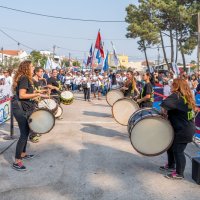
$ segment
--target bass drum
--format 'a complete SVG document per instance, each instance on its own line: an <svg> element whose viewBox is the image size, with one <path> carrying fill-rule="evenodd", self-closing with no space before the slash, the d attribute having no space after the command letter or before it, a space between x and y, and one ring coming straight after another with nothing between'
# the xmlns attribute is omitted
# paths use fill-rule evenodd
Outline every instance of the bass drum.
<svg viewBox="0 0 200 200"><path fill-rule="evenodd" d="M62 116L63 112L63 108L59 105L56 113L55 114L55 118L58 118Z"/></svg>
<svg viewBox="0 0 200 200"><path fill-rule="evenodd" d="M174 132L170 122L161 115L159 113L156 109L150 108L145 108L139 110L132 115L129 121L128 129L131 143L134 149L141 154L147 156L156 156L161 154L168 150L171 146L173 142L174 136Z"/></svg>
<svg viewBox="0 0 200 200"><path fill-rule="evenodd" d="M106 96L106 100L109 105L112 106L113 106L114 103L118 100L124 98L124 93L122 91L115 89L117 90L114 89L110 91L109 91Z"/></svg>
<svg viewBox="0 0 200 200"><path fill-rule="evenodd" d="M69 104L73 103L74 97L73 93L69 91L64 91L60 93L62 94L60 96L61 100L61 104L62 103L65 105L71 105Z"/></svg>
<svg viewBox="0 0 200 200"><path fill-rule="evenodd" d="M128 98L124 98L122 99L121 99L115 102L112 108L112 112L113 116L118 123L122 125L127 126L128 124L129 119L132 114L139 109L139 108L138 104L134 101Z"/></svg>
<svg viewBox="0 0 200 200"><path fill-rule="evenodd" d="M45 108L49 110L53 113L56 113L58 108L58 106L57 102L53 99L45 99L41 100L38 104L38 108Z"/></svg>
<svg viewBox="0 0 200 200"><path fill-rule="evenodd" d="M36 110L29 116L28 121L29 127L32 132L38 134L44 134L50 132L53 128L55 124L55 118L51 111L50 111L46 109L42 108L43 109L38 109Z"/></svg>

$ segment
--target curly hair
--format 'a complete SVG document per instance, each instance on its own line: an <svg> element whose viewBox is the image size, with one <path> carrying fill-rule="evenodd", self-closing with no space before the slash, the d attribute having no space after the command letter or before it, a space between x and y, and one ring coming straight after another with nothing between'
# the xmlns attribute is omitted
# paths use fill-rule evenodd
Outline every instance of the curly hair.
<svg viewBox="0 0 200 200"><path fill-rule="evenodd" d="M172 85L172 93L177 93L185 97L186 100L188 104L191 109L196 110L196 107L194 98L190 88L187 81L181 78L176 78L178 79L174 79Z"/></svg>
<svg viewBox="0 0 200 200"><path fill-rule="evenodd" d="M32 79L32 74L30 68L32 62L28 60L24 60L26 61L21 62L15 75L13 79L13 91L16 91L16 88L19 80L22 76L26 76L29 80L31 84L33 84Z"/></svg>

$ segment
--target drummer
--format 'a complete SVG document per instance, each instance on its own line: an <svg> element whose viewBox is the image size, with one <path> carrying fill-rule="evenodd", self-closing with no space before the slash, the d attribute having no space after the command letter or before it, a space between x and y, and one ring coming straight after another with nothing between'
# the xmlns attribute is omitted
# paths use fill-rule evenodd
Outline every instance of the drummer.
<svg viewBox="0 0 200 200"><path fill-rule="evenodd" d="M144 85L140 94L140 99L137 100L137 101L141 108L146 107L152 107L153 105L153 89L152 85L150 81L151 76L149 72L147 72L143 74L143 80L145 83L145 85Z"/></svg>
<svg viewBox="0 0 200 200"><path fill-rule="evenodd" d="M160 170L169 172L173 172L165 176L166 178L173 179L184 179L184 172L186 164L186 159L184 154L184 150L185 150L188 143L192 142L193 135L195 134L194 111L196 110L195 101L192 93L187 82L183 79L178 78L173 81L171 90L172 94L168 97L161 103L162 111L163 113L168 115L168 118L174 130L175 136L173 144L167 152L168 158L168 164L160 167Z"/></svg>
<svg viewBox="0 0 200 200"><path fill-rule="evenodd" d="M30 154L30 155L26 153L26 149L28 137L30 131L28 123L28 116L34 111L35 107L35 103L33 99L35 98L42 97L46 97L48 96L38 93L34 93L32 77L34 68L33 67L32 62L27 60L22 62L21 63L13 79L13 90L15 94L12 100L12 109L14 116L17 120L20 131L20 136L18 141L16 147L15 161L12 166L15 170L21 171L25 171L26 169L22 161L23 160L27 159L31 159L35 156Z"/></svg>
<svg viewBox="0 0 200 200"><path fill-rule="evenodd" d="M48 91L43 89L41 89L47 85L46 79L42 78L43 73L43 69L40 67L36 67L34 71L33 82L35 92L36 92L40 91L41 93L46 92ZM41 136L40 134L30 133L29 137L30 141L34 143L38 143L39 141L39 137Z"/></svg>
<svg viewBox="0 0 200 200"><path fill-rule="evenodd" d="M36 67L34 71L33 81L34 85L34 87L36 90L40 90L44 88L46 85L47 87L47 82L45 78L43 78L43 68L40 67Z"/></svg>
<svg viewBox="0 0 200 200"><path fill-rule="evenodd" d="M124 97L130 97L135 94L134 93L134 92L138 93L136 94L139 95L139 91L136 86L136 81L135 83L134 75L133 71L129 70L128 70L126 75L127 79L124 84L124 88L123 86L121 89L124 94Z"/></svg>
<svg viewBox="0 0 200 200"><path fill-rule="evenodd" d="M62 89L60 80L57 77L58 72L56 71L58 70L54 69L52 71L52 75L47 81L47 87L51 89L51 91L50 95L54 96L53 97L53 100L54 98L59 105L60 103L60 93L61 89Z"/></svg>

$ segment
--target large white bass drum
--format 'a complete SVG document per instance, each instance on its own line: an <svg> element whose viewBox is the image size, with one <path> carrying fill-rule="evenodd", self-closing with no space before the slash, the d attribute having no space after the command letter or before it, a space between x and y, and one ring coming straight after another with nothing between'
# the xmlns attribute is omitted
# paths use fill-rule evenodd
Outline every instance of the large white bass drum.
<svg viewBox="0 0 200 200"><path fill-rule="evenodd" d="M117 89L115 90L111 90L107 93L106 98L107 103L111 106L113 106L114 103L118 100L124 98L124 93L121 91Z"/></svg>
<svg viewBox="0 0 200 200"><path fill-rule="evenodd" d="M118 123L122 125L127 126L128 124L129 119L134 112L139 109L139 107L137 103L131 99L129 98L124 98L115 102L112 108L112 113L114 118Z"/></svg>
<svg viewBox="0 0 200 200"><path fill-rule="evenodd" d="M172 127L169 121L162 116L156 109L152 108L145 108L137 111L132 115L129 121L128 129L131 143L134 149L141 154L147 156L155 156L159 155L168 150L171 146L173 142L174 136L174 132Z"/></svg>

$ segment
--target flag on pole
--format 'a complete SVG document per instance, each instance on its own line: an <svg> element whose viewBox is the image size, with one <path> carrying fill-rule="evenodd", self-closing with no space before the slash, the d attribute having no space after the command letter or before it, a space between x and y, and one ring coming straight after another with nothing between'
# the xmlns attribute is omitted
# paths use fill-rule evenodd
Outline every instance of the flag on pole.
<svg viewBox="0 0 200 200"><path fill-rule="evenodd" d="M97 61L98 59L98 64L100 64L102 59L101 57L100 50L98 50L96 56Z"/></svg>
<svg viewBox="0 0 200 200"><path fill-rule="evenodd" d="M104 58L104 54L103 45L102 43L100 31L99 30L97 37L95 45L95 48L99 50L102 58Z"/></svg>
<svg viewBox="0 0 200 200"><path fill-rule="evenodd" d="M93 63L91 63L92 61L93 48L91 47L93 46L92 44L89 52L89 55L87 61L87 66Z"/></svg>
<svg viewBox="0 0 200 200"><path fill-rule="evenodd" d="M50 58L48 57L44 67L45 70L51 70L52 68L52 64Z"/></svg>
<svg viewBox="0 0 200 200"><path fill-rule="evenodd" d="M105 60L103 69L104 73L106 70L107 72L109 68L108 59L109 52L107 51L106 59Z"/></svg>
<svg viewBox="0 0 200 200"><path fill-rule="evenodd" d="M115 48L113 44L113 42L111 42L113 50L113 56L115 65L118 66L119 61L117 56Z"/></svg>

